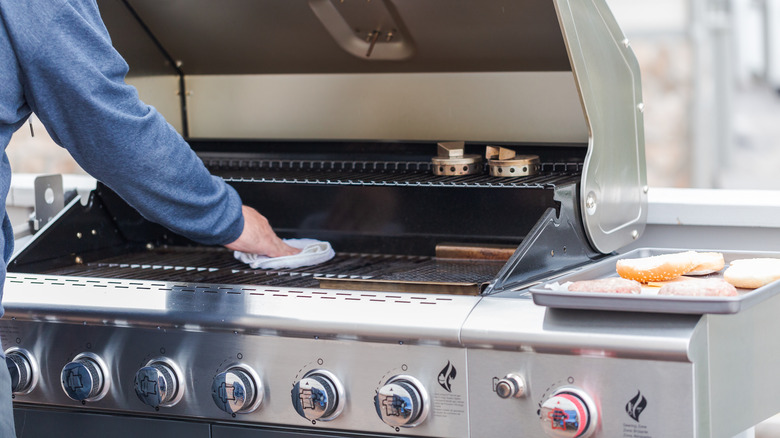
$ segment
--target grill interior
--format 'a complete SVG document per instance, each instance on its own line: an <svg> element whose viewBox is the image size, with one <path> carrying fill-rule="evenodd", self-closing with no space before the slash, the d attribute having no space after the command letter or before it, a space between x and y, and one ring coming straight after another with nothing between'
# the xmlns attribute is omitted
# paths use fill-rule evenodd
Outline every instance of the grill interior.
<svg viewBox="0 0 780 438"><path fill-rule="evenodd" d="M229 182L245 202L265 215L281 238L312 238L330 242L338 254L332 261L313 267L279 270L254 270L234 258L231 252L221 247L202 246L149 221L101 183L85 204L74 205L12 260L8 271L85 277L198 283L405 292L479 294L496 281L508 261L487 258L480 254L454 255L436 252L440 244L481 248L501 247L513 249L536 243L551 223L560 220L561 227L551 227L549 241L538 250L519 251L528 259L517 270L543 276L552 269L577 263L592 255L573 227L579 227L575 214L585 149L575 144L541 148L530 145L512 145L518 153L542 152L540 173L531 176L491 177L486 166L480 174L461 176L434 176L431 159L436 145L399 143L224 142L200 141L193 145L209 171ZM558 249L555 268L548 266L549 246ZM486 146L475 145L465 152L481 153Z"/></svg>
<svg viewBox="0 0 780 438"><path fill-rule="evenodd" d="M297 269L267 270L254 270L234 258L232 252L222 248L166 247L126 254L95 261L47 270L41 273L70 276L197 283L238 284L295 287L320 287L323 279L343 279L347 280L434 283L459 283L473 286L468 289L478 294L479 287L494 278L505 262L497 261L452 260L421 256L339 253L332 260L316 266Z"/></svg>

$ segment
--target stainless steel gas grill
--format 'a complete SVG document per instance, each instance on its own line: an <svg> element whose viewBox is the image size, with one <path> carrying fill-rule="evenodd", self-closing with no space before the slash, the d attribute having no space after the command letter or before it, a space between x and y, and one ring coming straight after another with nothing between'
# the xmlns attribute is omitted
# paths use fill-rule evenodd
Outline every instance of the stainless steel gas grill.
<svg viewBox="0 0 780 438"><path fill-rule="evenodd" d="M101 9L117 48L127 57L139 93L186 135L211 172L224 178L285 237L311 237L330 241L339 254L323 265L292 270L250 270L223 248L203 247L147 221L102 184L86 199L75 198L13 258L5 288L6 315L0 329L14 383L17 423L20 437L135 437L145 434L219 438L403 436L456 437L730 437L779 410L776 341L760 334L779 329L773 290L730 314L646 312L535 306L528 288L566 274L585 275L614 261L610 254L635 240L643 231L647 213L640 86L635 58L603 1L556 0L488 1L418 0L200 1L100 0ZM752 372L734 371L733 356L749 364Z"/></svg>

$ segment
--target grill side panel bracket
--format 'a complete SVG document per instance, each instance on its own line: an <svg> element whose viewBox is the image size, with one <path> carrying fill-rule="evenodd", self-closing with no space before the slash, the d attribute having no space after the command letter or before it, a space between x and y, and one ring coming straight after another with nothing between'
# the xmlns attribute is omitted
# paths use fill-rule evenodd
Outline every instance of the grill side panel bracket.
<svg viewBox="0 0 780 438"><path fill-rule="evenodd" d="M591 248L586 237L582 233L582 225L577 223L580 217L577 213L576 193L578 185L574 184L556 188L555 199L560 205L559 213L553 208L548 208L497 276L495 281L488 285L483 294L488 295L504 291L520 289L527 286L531 283L591 262L604 256Z"/></svg>

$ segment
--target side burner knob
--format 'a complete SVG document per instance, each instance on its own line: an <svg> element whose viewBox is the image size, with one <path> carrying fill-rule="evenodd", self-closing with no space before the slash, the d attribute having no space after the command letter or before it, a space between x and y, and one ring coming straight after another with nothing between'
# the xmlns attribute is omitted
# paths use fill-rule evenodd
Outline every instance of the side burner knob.
<svg viewBox="0 0 780 438"><path fill-rule="evenodd" d="M253 412L262 402L263 394L263 387L262 383L257 376L249 370L242 367L232 367L216 376L213 380L212 385L212 397L218 408L230 414Z"/></svg>
<svg viewBox="0 0 780 438"><path fill-rule="evenodd" d="M338 378L327 370L311 370L298 382L294 386L291 393L293 405L298 414L309 420L329 421L337 417L343 409L345 402L345 392Z"/></svg>
<svg viewBox="0 0 780 438"><path fill-rule="evenodd" d="M137 371L134 380L134 386L136 394L143 403L154 408L163 407L169 407L175 405L181 398L184 389L180 387L181 375L176 366L171 361L163 359L157 359L151 361L144 367Z"/></svg>
<svg viewBox="0 0 780 438"><path fill-rule="evenodd" d="M6 359L6 363L11 379L12 394L26 394L32 391L37 381L38 373L36 363L28 351L17 348L11 349L5 351Z"/></svg>
<svg viewBox="0 0 780 438"><path fill-rule="evenodd" d="M376 411L383 422L393 427L414 427L425 421L429 409L428 396L423 385L416 379L410 376L399 375L391 378L378 391L374 399Z"/></svg>
<svg viewBox="0 0 780 438"><path fill-rule="evenodd" d="M522 377L516 374L510 373L498 381L496 385L495 391L499 397L504 399L511 398L521 398L525 393L525 383Z"/></svg>
<svg viewBox="0 0 780 438"><path fill-rule="evenodd" d="M104 396L107 392L109 381L104 377L107 375L105 366L100 358L90 353L83 353L76 356L73 361L64 366L61 373L61 385L67 396L73 400L78 401L93 401L98 400Z"/></svg>
<svg viewBox="0 0 780 438"><path fill-rule="evenodd" d="M542 403L540 413L540 421L543 429L548 436L558 438L588 438L593 434L597 427L599 420L598 411L593 401L586 393L579 389L571 387L564 387L555 391L551 397Z"/></svg>

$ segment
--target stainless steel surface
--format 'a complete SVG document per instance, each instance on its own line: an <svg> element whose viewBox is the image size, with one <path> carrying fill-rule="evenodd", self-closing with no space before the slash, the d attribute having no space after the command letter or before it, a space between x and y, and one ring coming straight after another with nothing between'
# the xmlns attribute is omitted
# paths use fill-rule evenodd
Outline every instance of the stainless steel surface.
<svg viewBox="0 0 780 438"><path fill-rule="evenodd" d="M39 230L56 216L64 207L64 199L63 180L61 175L48 175L44 176L40 176L36 178L34 187L35 193L35 217L33 220L33 229Z"/></svg>
<svg viewBox="0 0 780 438"><path fill-rule="evenodd" d="M404 23L391 2L387 0L376 1L372 3L352 2L334 2L330 0L310 0L309 5L327 31L341 48L354 56L364 59L387 61L392 60L397 61L409 59L414 53L414 44Z"/></svg>
<svg viewBox="0 0 780 438"><path fill-rule="evenodd" d="M371 2L333 2L332 8L320 1L298 0L279 3L273 0L263 0L249 3L239 0L227 0L217 5L207 0L193 0L186 9L176 2L160 2L152 0L128 0L125 4L131 6L173 60L180 62L181 68L189 75L308 73L324 73L336 71L354 73L441 71L508 71L520 69L545 72L570 70L553 4L545 0L530 0L508 3L493 0L476 3L463 1L453 4L448 0L432 0L422 3L412 0L381 1L377 6ZM364 37L373 30L387 31L382 20L398 25L398 42L410 35L415 51L414 57L406 62L378 62L364 59L367 46ZM361 43L354 55L346 49L327 26L340 20L360 27ZM160 70L165 65L153 64L160 59L152 46L128 49L128 64L157 65ZM134 27L126 26L123 43L141 45L149 40L149 36ZM337 20L321 19L316 12L329 8ZM379 41L375 49L378 57L382 50ZM344 25L344 32L355 32ZM518 45L517 41L534 43Z"/></svg>
<svg viewBox="0 0 780 438"><path fill-rule="evenodd" d="M543 437L544 433L539 423L539 404L561 387L576 386L592 396L602 419L594 436L623 437L640 430L651 436L700 437L729 437L780 409L771 378L780 361L775 354L780 342L757 332L780 330L775 298L732 315L668 315L553 309L536 306L529 298L507 296L477 297L446 297L448 301L436 302L437 297L419 296L431 304L396 304L382 293L354 301L355 294L325 293L327 299L283 289L257 296L231 289L157 288L152 281L75 280L32 276L16 278L12 274L7 283L7 315L0 323L4 345L15 345L47 359L34 392L16 397L18 405L47 406L107 413L115 412L159 418L180 419L241 425L285 425L309 431L343 430L395 434L378 416L373 398L394 375L412 376L430 396L430 411L425 421L400 433L409 436L486 437L503 436ZM289 400L291 385L313 370L326 369L343 382L345 405L342 414L332 420L311 422L298 416ZM184 395L177 405L157 411L139 402L132 385L136 370L162 355L182 366ZM210 385L215 377L239 362L254 369L264 385L264 403L253 412L232 416L215 405ZM103 358L112 387L103 399L83 405L68 398L59 386L59 367L85 349ZM509 373L524 377L525 396L503 399L497 396L496 384ZM625 408L640 392L648 404L635 422ZM768 391L756 395L753 389L764 385ZM749 362L752 373L738 372ZM743 342L746 335L757 344Z"/></svg>
<svg viewBox="0 0 780 438"><path fill-rule="evenodd" d="M622 33L605 2L558 0L555 3L573 71L576 80L589 130L589 147L584 169L580 195L582 200L591 199L590 205L583 209L582 217L591 243L601 252L607 253L633 242L642 232L646 223L647 209L647 195L643 189L647 185L644 147L643 106L639 66L629 42Z"/></svg>
<svg viewBox="0 0 780 438"><path fill-rule="evenodd" d="M500 72L396 73L376 73L368 75L343 74L195 75L187 76L187 112L191 138L273 139L387 139L439 141L454 138L469 141L587 143L587 131L573 78L570 72Z"/></svg>
<svg viewBox="0 0 780 438"><path fill-rule="evenodd" d="M778 388L771 369L780 365L775 353L780 345L777 337L758 335L780 329L776 316L780 303L776 298L733 315L669 315L549 309L540 308L527 300L485 297L470 315L462 330L463 343L468 349L469 362L480 366L469 366L469 414L472 436L501 436L512 430L515 436L543 436L538 428L528 425L539 420L539 403L557 389L566 386L577 386L593 397L602 419L596 437L628 437L637 434L664 437L730 437L770 416L780 408L778 399L772 395ZM529 395L520 399L501 399L494 393L494 384L508 372L522 373L527 379ZM638 416L639 422L630 416L626 407L640 402L643 397L647 406Z"/></svg>
<svg viewBox="0 0 780 438"><path fill-rule="evenodd" d="M444 345L458 344L459 326L480 298L468 296L441 296L422 294L395 294L368 292L327 291L318 289L250 286L235 286L224 284L199 284L167 282L8 274L4 294L7 317L46 319L48 315L56 315L56 321L78 324L107 321L114 325L168 329L231 331L277 335L288 334L353 339L358 336L393 342L411 341ZM354 303L359 312L351 310ZM183 363L176 361L184 369Z"/></svg>
<svg viewBox="0 0 780 438"><path fill-rule="evenodd" d="M15 345L47 358L47 366L42 369L37 388L31 394L16 396L17 403L110 413L114 412L163 418L191 418L206 421L248 425L282 425L310 430L345 430L379 433L395 433L377 415L373 397L391 376L402 374L414 376L431 396L431 415L417 427L404 429L404 435L466 437L469 433L465 402L467 395L465 377L455 378L449 393L438 384L438 373L448 364L466 372L466 351L458 346L460 325L477 302L478 297L441 297L405 294L404 299L394 299L392 294L359 294L314 290L268 289L197 289L157 286L154 282L87 279L70 283L67 278L27 276L15 284L12 274L6 286L6 318L0 322L4 345ZM292 384L312 370L327 370L343 382L343 412L330 421L310 421L299 416L290 401ZM210 385L215 377L238 361L254 369L264 386L264 402L256 411L233 416L215 406ZM67 398L59 383L59 369L84 348L103 358L106 365L106 381L112 382L105 398L85 405ZM136 395L133 383L137 370L162 355L181 367L183 398L173 406L157 410L142 403Z"/></svg>
<svg viewBox="0 0 780 438"><path fill-rule="evenodd" d="M548 284L613 277L617 276L615 268L617 260L627 258L646 257L655 255L680 252L674 249L640 248L578 269L530 288L535 303L543 306L564 308L643 312L678 313L703 314L707 313L720 314L730 314L739 312L746 308L760 304L780 293L780 286L777 282L755 289L737 289L738 295L726 297L699 297L660 295L645 291L639 295L600 293L572 292L558 288L549 289ZM767 252L722 251L727 266L732 260L761 257L778 257L779 253ZM723 271L706 276L706 278L723 278Z"/></svg>

